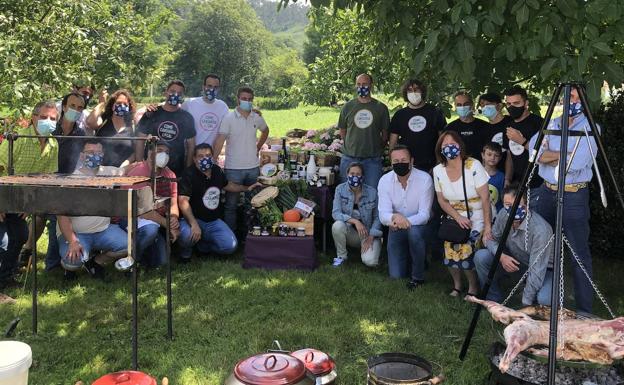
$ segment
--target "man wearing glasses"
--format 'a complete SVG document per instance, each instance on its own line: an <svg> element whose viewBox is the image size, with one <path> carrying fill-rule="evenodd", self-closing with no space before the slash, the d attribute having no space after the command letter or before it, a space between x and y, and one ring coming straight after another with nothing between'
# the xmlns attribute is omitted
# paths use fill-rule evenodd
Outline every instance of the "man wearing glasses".
<svg viewBox="0 0 624 385"><path fill-rule="evenodd" d="M220 90L220 78L215 74L209 74L204 77L202 96L193 98L183 103L182 109L188 112L192 115L195 122L196 136L195 140L197 145L205 143L213 145L219 131L222 119L228 112L228 108L227 104L217 97Z"/></svg>

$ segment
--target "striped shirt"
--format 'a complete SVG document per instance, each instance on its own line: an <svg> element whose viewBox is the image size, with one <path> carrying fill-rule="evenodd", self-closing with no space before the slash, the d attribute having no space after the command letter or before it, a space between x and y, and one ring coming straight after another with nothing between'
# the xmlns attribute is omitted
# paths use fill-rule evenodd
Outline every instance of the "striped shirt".
<svg viewBox="0 0 624 385"><path fill-rule="evenodd" d="M13 158L14 174L19 175L33 173L53 173L57 171L58 165L58 144L56 140L52 138L47 139L45 145L42 149L38 138L22 138L18 137L14 142L13 151ZM0 176L8 175L8 163L9 153L8 149L9 145L8 140L4 140L0 145ZM17 130L18 135L37 135L33 126Z"/></svg>

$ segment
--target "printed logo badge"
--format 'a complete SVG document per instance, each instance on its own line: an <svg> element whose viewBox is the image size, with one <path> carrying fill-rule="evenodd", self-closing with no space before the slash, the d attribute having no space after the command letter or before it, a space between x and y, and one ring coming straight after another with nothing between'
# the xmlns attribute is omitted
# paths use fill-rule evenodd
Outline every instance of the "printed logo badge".
<svg viewBox="0 0 624 385"><path fill-rule="evenodd" d="M215 187L212 187L208 188L203 197L203 202L206 208L210 209L208 210L213 210L217 209L219 205L220 197L221 192L219 188Z"/></svg>
<svg viewBox="0 0 624 385"><path fill-rule="evenodd" d="M420 132L424 130L426 126L427 122L425 118L422 116L414 116L408 121L408 125L409 129L413 132Z"/></svg>
<svg viewBox="0 0 624 385"><path fill-rule="evenodd" d="M509 143L509 148L512 154L518 156L522 154L525 150L524 146L515 142L512 140L510 140Z"/></svg>
<svg viewBox="0 0 624 385"><path fill-rule="evenodd" d="M163 121L159 126L157 130L158 137L163 140L168 141L173 141L178 137L179 133L179 129L176 123L169 121Z"/></svg>
<svg viewBox="0 0 624 385"><path fill-rule="evenodd" d="M355 125L359 128L363 129L367 128L372 124L373 120L373 116L372 112L366 109L363 109L358 111L355 115L354 120Z"/></svg>
<svg viewBox="0 0 624 385"><path fill-rule="evenodd" d="M216 114L215 114L211 112L208 112L203 114L200 118L200 126L201 130L209 132L215 131L218 129L219 125L219 119Z"/></svg>

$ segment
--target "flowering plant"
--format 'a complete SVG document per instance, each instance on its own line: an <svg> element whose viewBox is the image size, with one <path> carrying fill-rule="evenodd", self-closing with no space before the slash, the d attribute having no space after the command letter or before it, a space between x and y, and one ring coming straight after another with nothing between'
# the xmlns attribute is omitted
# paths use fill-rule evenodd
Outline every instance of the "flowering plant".
<svg viewBox="0 0 624 385"><path fill-rule="evenodd" d="M344 143L339 134L341 132L333 126L328 128L317 130L308 130L305 136L301 140L301 149L305 151L323 151L340 152L343 144Z"/></svg>

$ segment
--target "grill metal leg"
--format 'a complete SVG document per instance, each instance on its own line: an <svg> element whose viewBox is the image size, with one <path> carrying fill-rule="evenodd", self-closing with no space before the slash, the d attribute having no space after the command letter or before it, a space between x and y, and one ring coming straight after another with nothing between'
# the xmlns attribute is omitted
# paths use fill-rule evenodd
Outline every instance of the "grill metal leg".
<svg viewBox="0 0 624 385"><path fill-rule="evenodd" d="M33 334L37 334L38 324L38 306L37 308L38 300L38 294L37 267L37 254L36 243L37 241L35 236L36 232L36 216L34 213L31 217L31 247L32 253L31 266L33 275L32 298L32 326Z"/></svg>
<svg viewBox="0 0 624 385"><path fill-rule="evenodd" d="M171 207L171 201L169 198L166 205L166 252L167 256L166 275L167 308L167 335L170 340L173 338L172 311L172 283L171 260L171 232L170 234L171 227L170 225L171 215L170 211Z"/></svg>

